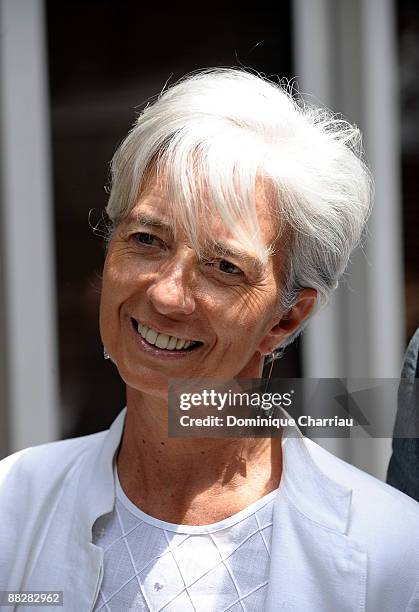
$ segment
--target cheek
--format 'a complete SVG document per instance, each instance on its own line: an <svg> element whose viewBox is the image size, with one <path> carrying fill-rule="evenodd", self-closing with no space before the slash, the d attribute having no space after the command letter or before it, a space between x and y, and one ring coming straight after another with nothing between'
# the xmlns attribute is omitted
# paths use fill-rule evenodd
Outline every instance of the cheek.
<svg viewBox="0 0 419 612"><path fill-rule="evenodd" d="M116 297L118 293L110 275L105 268L102 279L101 295L100 304L100 315L101 323L103 318L108 317L113 308Z"/></svg>
<svg viewBox="0 0 419 612"><path fill-rule="evenodd" d="M270 329L273 317L275 301L271 300L266 295L265 299L243 299L231 304L227 305L225 301L214 311L216 319L213 318L218 337L222 345L225 350L232 349L237 358L239 354L243 357L246 358L257 350L262 340Z"/></svg>
<svg viewBox="0 0 419 612"><path fill-rule="evenodd" d="M263 331L272 319L274 315L277 303L276 294L273 292L264 290L249 292L241 297L232 313L234 319L235 325L244 330L251 336L254 334L258 334Z"/></svg>
<svg viewBox="0 0 419 612"><path fill-rule="evenodd" d="M99 321L100 331L103 342L109 349L112 343L112 338L119 326L119 313L120 305L124 300L124 285L120 276L116 274L109 265L105 265L102 278L101 298L100 300Z"/></svg>
<svg viewBox="0 0 419 612"><path fill-rule="evenodd" d="M101 338L103 343L109 350L112 342L112 337L114 336L114 332L116 321L115 309L110 298L111 294L108 292L106 287L102 287L99 315L99 325Z"/></svg>
<svg viewBox="0 0 419 612"><path fill-rule="evenodd" d="M105 265L103 272L101 302L105 310L109 310L110 308L114 308L125 301L134 293L136 288L141 280L141 275L135 273L130 265L124 266L119 265L114 265L112 260Z"/></svg>

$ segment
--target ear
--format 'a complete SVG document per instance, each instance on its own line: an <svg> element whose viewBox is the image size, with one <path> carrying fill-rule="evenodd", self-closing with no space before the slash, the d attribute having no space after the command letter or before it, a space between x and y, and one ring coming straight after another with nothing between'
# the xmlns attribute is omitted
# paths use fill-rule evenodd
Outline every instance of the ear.
<svg viewBox="0 0 419 612"><path fill-rule="evenodd" d="M279 321L277 320L270 330L265 336L259 346L259 350L262 354L266 355L283 343L286 338L294 333L308 316L316 303L317 295L317 290L310 288L301 290L295 303L287 312L283 313Z"/></svg>

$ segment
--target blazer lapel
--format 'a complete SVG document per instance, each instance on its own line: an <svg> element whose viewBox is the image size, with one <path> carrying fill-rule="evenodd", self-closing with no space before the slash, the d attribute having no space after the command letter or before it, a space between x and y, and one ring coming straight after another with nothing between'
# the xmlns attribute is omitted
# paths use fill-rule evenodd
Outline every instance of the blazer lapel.
<svg viewBox="0 0 419 612"><path fill-rule="evenodd" d="M347 536L351 502L351 490L328 478L315 464L299 431L294 429L286 431L283 444L283 475L274 508L269 585L265 608L266 612L282 611L333 612L361 612L365 610L367 553Z"/></svg>
<svg viewBox="0 0 419 612"><path fill-rule="evenodd" d="M73 534L75 545L72 549L75 557L74 562L78 562L79 571L70 578L74 584L71 590L74 596L72 611L76 612L83 610L89 611L93 609L102 578L103 570L103 550L92 543L92 528L96 519L112 510L115 502L115 492L113 470L113 463L115 455L121 441L125 421L126 407L119 414L111 426L102 444L96 451L94 456L86 459L85 466L80 479L78 497L80 508L78 527ZM81 584L76 585L77 579Z"/></svg>

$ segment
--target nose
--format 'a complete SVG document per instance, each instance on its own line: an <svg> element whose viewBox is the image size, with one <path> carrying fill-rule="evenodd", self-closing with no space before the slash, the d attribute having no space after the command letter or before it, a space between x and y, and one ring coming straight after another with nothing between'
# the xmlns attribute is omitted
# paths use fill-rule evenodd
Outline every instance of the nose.
<svg viewBox="0 0 419 612"><path fill-rule="evenodd" d="M159 313L164 315L177 314L189 315L193 313L195 309L195 301L192 290L193 274L193 266L192 259L191 254L175 255L163 264L156 273L156 275L146 292L147 296L155 308Z"/></svg>

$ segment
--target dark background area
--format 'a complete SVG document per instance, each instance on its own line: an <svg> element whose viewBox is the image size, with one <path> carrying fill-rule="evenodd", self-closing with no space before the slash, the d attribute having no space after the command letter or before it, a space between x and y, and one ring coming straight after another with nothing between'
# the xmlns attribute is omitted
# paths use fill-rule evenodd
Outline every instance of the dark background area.
<svg viewBox="0 0 419 612"><path fill-rule="evenodd" d="M215 66L246 66L272 77L292 77L291 44L291 2L260 2L247 9L243 3L209 4L207 10L195 3L162 9L161 5L129 1L51 1L46 2L47 11L53 154L60 362L60 383L65 437L94 432L108 427L125 402L123 385L113 365L103 359L98 325L101 273L104 255L103 240L90 226L99 223L107 198L104 188L108 181L109 162L115 149L127 132L145 101L160 92L166 82L173 83L189 71ZM276 376L299 376L301 372L298 342L275 365Z"/></svg>
<svg viewBox="0 0 419 612"><path fill-rule="evenodd" d="M419 324L419 171L419 3L415 0L399 0L396 5L397 9L397 16L399 51L399 68L401 131L401 154L403 234L405 285L406 313L406 344Z"/></svg>

